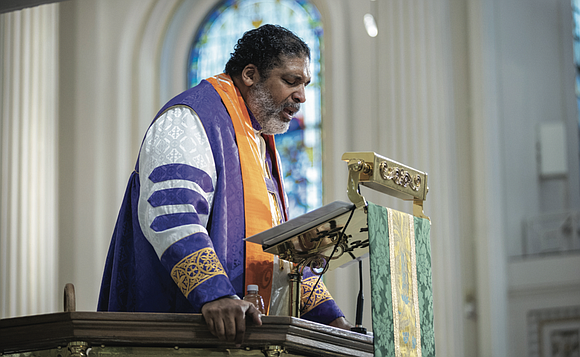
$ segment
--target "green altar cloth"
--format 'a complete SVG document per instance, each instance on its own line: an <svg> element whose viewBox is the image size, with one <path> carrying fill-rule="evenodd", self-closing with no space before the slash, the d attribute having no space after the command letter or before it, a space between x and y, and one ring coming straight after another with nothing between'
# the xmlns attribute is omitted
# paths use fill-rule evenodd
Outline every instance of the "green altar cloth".
<svg viewBox="0 0 580 357"><path fill-rule="evenodd" d="M374 356L395 356L428 357L435 356L435 343L433 317L433 303L430 244L430 222L431 221L369 203L368 214L372 307L372 322L374 338Z"/></svg>

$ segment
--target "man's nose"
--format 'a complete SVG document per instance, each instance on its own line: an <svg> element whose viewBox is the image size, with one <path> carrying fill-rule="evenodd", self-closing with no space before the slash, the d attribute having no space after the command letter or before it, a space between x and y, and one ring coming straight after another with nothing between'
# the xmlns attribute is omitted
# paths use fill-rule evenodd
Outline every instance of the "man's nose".
<svg viewBox="0 0 580 357"><path fill-rule="evenodd" d="M297 103L304 103L306 99L305 94L305 87L304 85L300 85L297 90L293 93L293 100Z"/></svg>

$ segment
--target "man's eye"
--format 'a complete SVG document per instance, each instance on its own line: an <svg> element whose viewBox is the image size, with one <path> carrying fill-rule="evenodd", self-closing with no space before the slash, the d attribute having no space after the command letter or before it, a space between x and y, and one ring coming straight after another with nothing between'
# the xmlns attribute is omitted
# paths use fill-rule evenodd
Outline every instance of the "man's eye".
<svg viewBox="0 0 580 357"><path fill-rule="evenodd" d="M294 85L295 83L285 79L283 80L289 85Z"/></svg>

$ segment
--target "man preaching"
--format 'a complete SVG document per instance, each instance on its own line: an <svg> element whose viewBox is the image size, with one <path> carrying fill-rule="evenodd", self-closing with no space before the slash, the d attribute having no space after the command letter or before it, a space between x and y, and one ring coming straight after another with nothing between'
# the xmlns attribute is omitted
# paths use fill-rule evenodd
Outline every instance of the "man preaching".
<svg viewBox="0 0 580 357"><path fill-rule="evenodd" d="M241 299L248 284L257 284L271 314L279 312L283 295L276 286L288 285L287 280L276 282L277 277L288 278L280 273L290 264L262 251L261 246L243 240L285 221L288 217L278 155L274 143L274 135L286 132L293 117L305 101L305 88L311 80L309 48L300 38L280 26L266 25L245 33L238 41L223 73L203 80L200 84L174 97L159 111L145 135L134 170L130 177L114 231L105 266L98 305L100 311L177 312L202 313L210 331L220 339L242 343L247 319L261 325L260 313L252 304ZM319 283L311 299L303 300L302 318L347 329L351 327L323 284ZM309 296L317 280L307 268L304 273L302 291Z"/></svg>

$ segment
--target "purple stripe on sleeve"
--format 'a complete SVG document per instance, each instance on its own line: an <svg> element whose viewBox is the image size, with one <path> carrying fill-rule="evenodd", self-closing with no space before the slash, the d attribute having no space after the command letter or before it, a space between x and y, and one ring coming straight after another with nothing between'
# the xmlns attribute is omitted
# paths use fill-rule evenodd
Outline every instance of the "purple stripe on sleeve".
<svg viewBox="0 0 580 357"><path fill-rule="evenodd" d="M189 204L193 206L198 214L208 214L209 210L208 203L202 194L193 190L185 188L172 188L156 191L154 192L148 200L152 207L156 207L168 205Z"/></svg>
<svg viewBox="0 0 580 357"><path fill-rule="evenodd" d="M164 231L165 230L176 227L191 224L200 224L200 220L197 214L193 212L186 212L184 213L178 213L162 215L155 218L152 223L150 227L156 232Z"/></svg>
<svg viewBox="0 0 580 357"><path fill-rule="evenodd" d="M186 180L197 183L205 192L211 192L214 190L211 178L206 172L198 168L189 165L181 164L169 164L157 167L156 167L149 176L150 180L155 183L171 180Z"/></svg>

